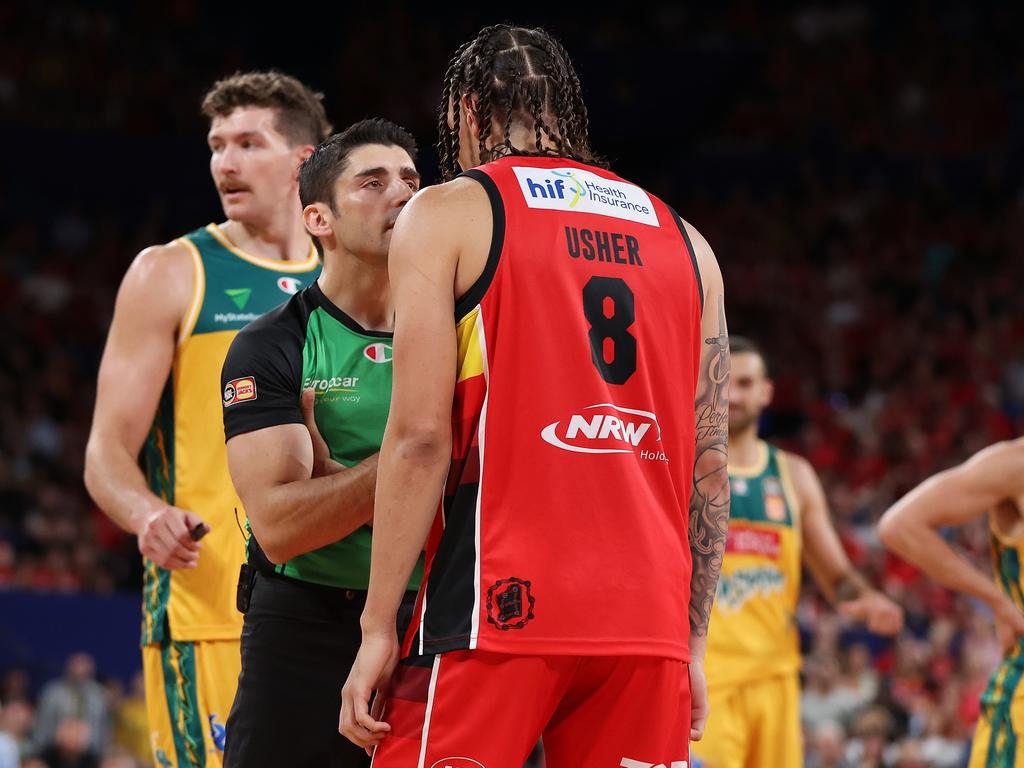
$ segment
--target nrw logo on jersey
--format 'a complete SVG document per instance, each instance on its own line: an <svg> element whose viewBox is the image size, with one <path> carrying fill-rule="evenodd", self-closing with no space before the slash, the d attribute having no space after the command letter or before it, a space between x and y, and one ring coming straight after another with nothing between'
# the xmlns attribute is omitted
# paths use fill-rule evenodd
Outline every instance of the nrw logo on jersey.
<svg viewBox="0 0 1024 768"><path fill-rule="evenodd" d="M603 215L637 222L657 227L661 226L649 195L640 188L632 184L604 178L586 170L568 167L549 169L526 167L513 167L527 206L531 208L560 210Z"/></svg>
<svg viewBox="0 0 1024 768"><path fill-rule="evenodd" d="M257 399L257 395L255 379L251 376L231 380L226 385L223 394L223 401L225 407L241 402L253 400Z"/></svg>
<svg viewBox="0 0 1024 768"><path fill-rule="evenodd" d="M656 415L648 411L621 407L610 403L602 403L588 406L564 419L548 424L541 432L542 439L555 447L571 452L589 454L611 454L638 453L642 459L656 461L667 461L667 455L655 444L661 442L661 431Z"/></svg>

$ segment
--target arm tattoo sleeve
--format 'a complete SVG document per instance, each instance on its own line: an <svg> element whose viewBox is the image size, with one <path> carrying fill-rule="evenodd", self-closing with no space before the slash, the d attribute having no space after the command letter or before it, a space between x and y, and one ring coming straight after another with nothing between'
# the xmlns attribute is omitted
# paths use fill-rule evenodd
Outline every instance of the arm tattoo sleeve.
<svg viewBox="0 0 1024 768"><path fill-rule="evenodd" d="M696 417L696 448L693 475L693 485L689 508L689 541L692 559L689 612L691 634L705 636L725 550L728 525L730 492L727 472L728 450L728 401L730 366L728 339L725 322L724 299L719 297L719 336L705 339L700 363L701 368L695 405Z"/></svg>

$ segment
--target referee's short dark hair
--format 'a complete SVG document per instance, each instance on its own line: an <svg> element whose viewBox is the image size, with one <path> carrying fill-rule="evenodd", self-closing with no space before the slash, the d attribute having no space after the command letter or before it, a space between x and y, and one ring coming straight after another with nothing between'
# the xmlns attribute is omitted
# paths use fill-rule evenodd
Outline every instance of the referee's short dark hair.
<svg viewBox="0 0 1024 768"><path fill-rule="evenodd" d="M328 203L334 211L334 187L338 177L344 172L350 153L363 145L376 144L387 146L397 146L405 150L415 163L417 152L416 142L410 133L396 123L380 118L361 120L339 133L333 134L317 147L301 166L299 176L299 196L303 208L315 202Z"/></svg>

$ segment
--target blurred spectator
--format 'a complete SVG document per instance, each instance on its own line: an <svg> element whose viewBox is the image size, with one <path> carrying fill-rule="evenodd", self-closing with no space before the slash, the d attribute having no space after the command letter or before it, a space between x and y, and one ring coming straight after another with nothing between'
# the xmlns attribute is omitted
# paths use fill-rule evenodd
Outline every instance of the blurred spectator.
<svg viewBox="0 0 1024 768"><path fill-rule="evenodd" d="M141 671L132 678L130 690L126 695L111 696L111 708L113 712L113 742L123 748L125 754L142 762L150 760L152 755L144 691L144 679Z"/></svg>
<svg viewBox="0 0 1024 768"><path fill-rule="evenodd" d="M98 768L99 764L95 750L91 746L92 736L89 724L84 720L74 717L68 717L60 722L53 740L48 747L42 750L39 756L49 768Z"/></svg>
<svg viewBox="0 0 1024 768"><path fill-rule="evenodd" d="M5 713L2 704L0 704L0 768L19 768L20 764L20 757L18 745L15 737L8 733L5 724Z"/></svg>
<svg viewBox="0 0 1024 768"><path fill-rule="evenodd" d="M846 732L842 725L833 721L823 720L808 734L810 757L807 762L805 768L852 768L851 764L846 761L844 755L846 739Z"/></svg>
<svg viewBox="0 0 1024 768"><path fill-rule="evenodd" d="M34 712L30 704L22 700L13 700L3 706L0 712L0 730L6 734L13 740L19 755L22 759L26 758L32 753L33 745L31 737Z"/></svg>
<svg viewBox="0 0 1024 768"><path fill-rule="evenodd" d="M75 754L75 759L84 759L84 755L96 756L102 753L109 742L110 716L107 692L95 679L95 666L91 657L83 652L69 656L63 677L46 684L40 695L33 740L39 750L44 754L54 746L61 753ZM82 756L76 751L78 742L85 738ZM63 728L64 744L56 744Z"/></svg>
<svg viewBox="0 0 1024 768"><path fill-rule="evenodd" d="M865 701L860 692L842 685L839 665L834 656L821 656L805 659L806 684L801 697L801 706L802 718L812 731L829 722L846 723Z"/></svg>
<svg viewBox="0 0 1024 768"><path fill-rule="evenodd" d="M148 757L145 761L141 761L124 749L115 748L104 756L98 768L140 768L144 763L148 765Z"/></svg>

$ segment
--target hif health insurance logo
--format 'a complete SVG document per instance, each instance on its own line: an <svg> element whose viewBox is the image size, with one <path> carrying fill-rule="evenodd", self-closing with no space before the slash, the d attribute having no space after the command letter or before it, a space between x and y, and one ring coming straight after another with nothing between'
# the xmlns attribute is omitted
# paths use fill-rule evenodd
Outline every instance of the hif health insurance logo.
<svg viewBox="0 0 1024 768"><path fill-rule="evenodd" d="M568 195L568 207L573 210L581 199L588 196L587 190L573 171L563 171L551 170L552 175L560 178L544 180L543 184L528 178L527 185L531 195L535 197L539 196L544 198L566 200ZM568 188L565 179L570 180L572 187Z"/></svg>
<svg viewBox="0 0 1024 768"><path fill-rule="evenodd" d="M604 178L584 169L562 168L545 168L512 166L519 183L527 206L536 209L550 209L605 216L629 220L657 227L660 226L652 200L646 192L637 186L621 180Z"/></svg>

